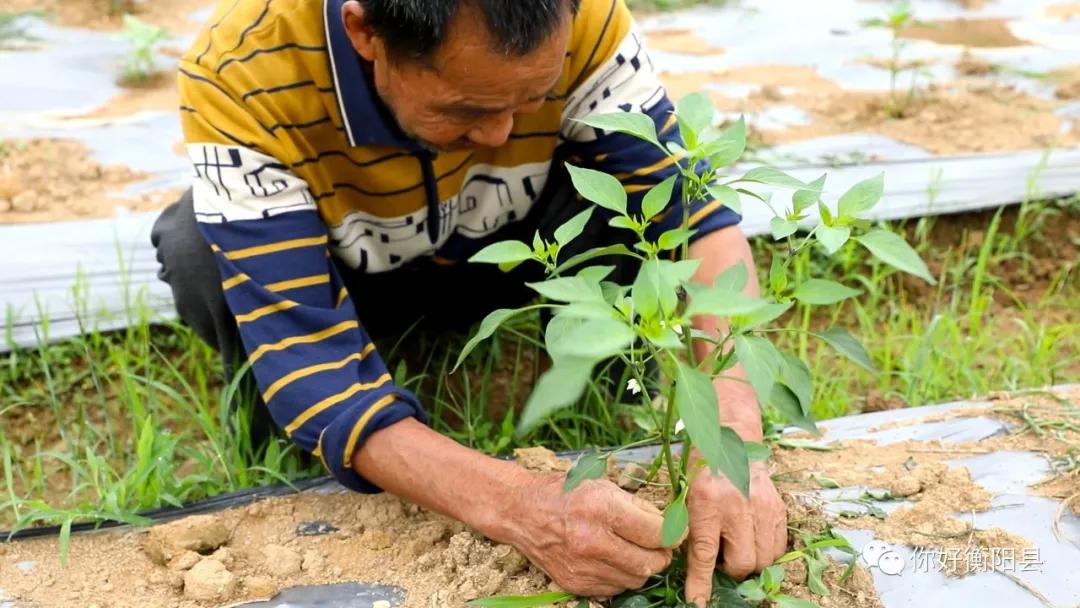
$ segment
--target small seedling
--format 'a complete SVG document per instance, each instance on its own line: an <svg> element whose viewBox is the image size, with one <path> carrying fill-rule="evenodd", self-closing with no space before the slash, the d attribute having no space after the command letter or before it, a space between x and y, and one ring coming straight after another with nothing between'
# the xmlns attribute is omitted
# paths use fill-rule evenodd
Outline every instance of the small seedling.
<svg viewBox="0 0 1080 608"><path fill-rule="evenodd" d="M155 63L155 47L169 36L163 27L147 23L131 15L125 15L123 19L124 27L121 37L130 44L130 49L123 61L123 68L122 81L129 84L141 84L147 82L154 73Z"/></svg>
<svg viewBox="0 0 1080 608"><path fill-rule="evenodd" d="M889 102L886 108L887 115L892 118L904 118L918 95L918 77L925 74L925 63L918 61L906 61L902 56L907 44L902 35L909 27L936 27L934 23L921 21L916 18L909 0L901 0L882 18L872 18L862 22L863 27L888 29L891 33L891 55L885 66L890 72L890 89ZM899 77L906 72L911 73L911 79L906 91L902 90Z"/></svg>
<svg viewBox="0 0 1080 608"><path fill-rule="evenodd" d="M799 559L805 560L807 573L806 583L809 590L813 593L820 596L827 596L829 591L824 579L824 573L830 562L829 558L824 553L825 548L835 548L853 557L840 579L841 583L849 578L855 566L857 553L848 540L834 531L831 527L827 526L822 532L815 534L796 528L792 529L800 539L802 548L791 551L780 558L774 563L778 565Z"/></svg>
<svg viewBox="0 0 1080 608"><path fill-rule="evenodd" d="M767 602L780 608L817 608L816 604L808 600L797 598L781 593L780 589L784 579L785 573L782 567L777 564L764 570L759 577L746 580L737 587L738 592L751 606L758 606Z"/></svg>

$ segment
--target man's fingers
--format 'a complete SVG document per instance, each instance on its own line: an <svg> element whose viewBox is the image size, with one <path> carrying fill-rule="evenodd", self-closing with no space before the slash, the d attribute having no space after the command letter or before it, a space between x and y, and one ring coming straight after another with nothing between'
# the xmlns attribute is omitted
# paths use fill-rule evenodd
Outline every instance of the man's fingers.
<svg viewBox="0 0 1080 608"><path fill-rule="evenodd" d="M735 580L743 580L754 571L757 565L757 543L755 539L755 523L753 515L749 510L742 510L737 514L732 516L726 524L723 531L723 542L724 546L723 571Z"/></svg>
<svg viewBox="0 0 1080 608"><path fill-rule="evenodd" d="M756 527L755 542L756 545L755 550L756 560L754 571L759 572L770 566L772 562L778 555L774 554L775 540L776 529L772 522L774 518L770 517L760 522Z"/></svg>
<svg viewBox="0 0 1080 608"><path fill-rule="evenodd" d="M648 549L663 549L662 539L663 517L662 513L651 504L630 495L626 494L625 499L612 501L611 508L612 531L622 538L640 547Z"/></svg>
<svg viewBox="0 0 1080 608"><path fill-rule="evenodd" d="M773 541L774 543L773 549L774 554L778 556L783 555L787 550L788 542L788 536L787 521L786 516L778 519L775 525Z"/></svg>
<svg viewBox="0 0 1080 608"><path fill-rule="evenodd" d="M701 606L705 606L712 593L712 582L720 547L720 541L722 526L718 504L710 499L709 491L697 492L691 490L688 507L690 511L689 540L687 560L686 600Z"/></svg>

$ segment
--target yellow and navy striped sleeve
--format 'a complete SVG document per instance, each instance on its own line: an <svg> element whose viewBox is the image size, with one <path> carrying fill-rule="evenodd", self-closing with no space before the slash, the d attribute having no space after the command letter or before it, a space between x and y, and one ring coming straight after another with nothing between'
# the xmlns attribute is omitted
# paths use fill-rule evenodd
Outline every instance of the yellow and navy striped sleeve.
<svg viewBox="0 0 1080 608"><path fill-rule="evenodd" d="M638 211L645 194L649 189L677 172L674 162L653 145L631 136L592 129L574 121L588 115L630 111L643 112L653 119L660 141L682 143L672 103L658 78L624 0L584 0L575 23L570 65L573 77L564 115L563 137L575 143L575 156L594 168L617 176L627 189L631 211ZM741 221L739 214L713 200L696 200L691 202L689 211L690 227L696 230L695 239ZM664 232L682 225L683 216L680 205L672 205L660 220L651 225L647 235L654 239ZM673 193L673 200L682 201L680 184Z"/></svg>
<svg viewBox="0 0 1080 608"><path fill-rule="evenodd" d="M195 175L193 189L196 215L201 231L218 260L224 293L264 400L275 422L304 450L317 454L337 480L354 491L373 492L380 490L352 471L351 457L370 434L407 417L427 418L413 394L395 385L358 318L349 293L328 251L328 232L306 183L278 159L282 145L273 131L245 106L238 94L195 62L183 61L179 78L184 133ZM388 297L384 294L366 294L370 297Z"/></svg>

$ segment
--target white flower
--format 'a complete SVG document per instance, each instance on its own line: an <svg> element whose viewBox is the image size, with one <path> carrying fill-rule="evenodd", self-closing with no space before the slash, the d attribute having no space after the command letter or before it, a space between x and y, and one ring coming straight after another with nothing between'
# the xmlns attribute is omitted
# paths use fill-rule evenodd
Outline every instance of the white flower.
<svg viewBox="0 0 1080 608"><path fill-rule="evenodd" d="M683 423L682 419L680 419L676 422L675 427L675 433L678 433L682 431L685 427L684 423Z"/></svg>
<svg viewBox="0 0 1080 608"><path fill-rule="evenodd" d="M627 384L627 389L634 395L640 394L642 392L642 388L635 378L631 378Z"/></svg>
<svg viewBox="0 0 1080 608"><path fill-rule="evenodd" d="M673 327L673 331L680 336L683 335L683 327L680 325L676 325L674 326Z"/></svg>

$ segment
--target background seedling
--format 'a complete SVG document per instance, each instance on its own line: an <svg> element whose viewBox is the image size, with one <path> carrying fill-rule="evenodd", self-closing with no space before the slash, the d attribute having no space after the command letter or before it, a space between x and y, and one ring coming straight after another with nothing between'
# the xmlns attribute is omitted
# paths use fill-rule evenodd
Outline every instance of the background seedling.
<svg viewBox="0 0 1080 608"><path fill-rule="evenodd" d="M123 15L124 28L120 36L129 43L129 50L123 61L122 81L128 84L141 84L147 82L155 72L155 48L168 37L166 30L162 27L147 23L131 15Z"/></svg>
<svg viewBox="0 0 1080 608"><path fill-rule="evenodd" d="M905 60L902 56L907 44L902 35L906 29L916 26L933 28L936 24L917 20L909 1L901 0L882 18L874 18L863 21L862 26L869 28L886 28L891 34L891 55L885 66L890 74L890 87L889 102L886 107L887 115L893 118L904 118L912 104L916 100L918 92L918 76L926 74L923 62ZM900 84L900 76L904 73L911 73L910 82L905 92Z"/></svg>
<svg viewBox="0 0 1080 608"><path fill-rule="evenodd" d="M0 12L0 49L8 48L18 42L31 42L37 39L26 32L26 17L41 17L46 14L42 11L32 11Z"/></svg>
<svg viewBox="0 0 1080 608"><path fill-rule="evenodd" d="M727 171L746 151L746 125L741 121L722 130L713 127L716 113L708 96L696 93L679 102L676 114L685 146L660 143L651 117L633 112L588 117L581 122L593 127L636 137L661 149L680 172L647 192L639 208L629 207L627 193L616 177L567 164L573 184L583 198L595 204L556 230L550 243L537 234L532 244L510 241L493 244L472 257L472 262L496 264L505 271L527 262L543 264L549 280L528 285L542 298L539 304L516 310L499 310L489 315L461 353L458 363L510 318L542 307L553 314L545 332L545 345L554 365L538 379L517 427L521 436L582 398L599 363L618 358L632 373L627 388L640 397L645 429L661 447L652 471L665 468L671 499L664 512L665 544L675 545L688 529L686 498L693 477L705 469L724 476L746 496L749 492L751 451L735 431L721 424L715 381L740 363L764 410L781 421L817 432L810 410L813 380L802 357L776 349L769 327L798 303L805 307L831 305L855 297L861 292L834 281L816 277L808 259L814 249L832 256L851 241L885 263L933 283L934 279L917 253L901 237L861 219L880 201L883 189L882 175L857 183L831 207L821 200L826 177L807 183L767 166L733 176ZM773 258L762 298L745 293L749 270L740 264L726 270L709 286L691 281L699 262L689 259L689 240L695 235L688 212L692 204L717 202L740 212L744 198L765 204L774 215L770 228L775 240L786 242L786 250ZM580 235L594 213L603 213L611 226L633 232L633 251L621 243L599 247L568 259L559 258L560 250ZM875 369L863 346L843 328L805 331L869 371ZM583 455L568 475L565 491L604 474L606 460L619 449ZM626 256L641 264L632 286L606 281L613 268L587 265L602 256ZM681 226L650 238L649 225L667 213L681 213ZM716 337L696 330L691 320L703 316L722 318L723 333ZM818 209L822 222L804 234L799 227L813 206ZM789 206L772 197L775 189L792 190ZM780 582L770 578L762 588L771 600ZM703 342L713 347L703 359L694 348ZM676 184L680 185L681 205L671 205Z"/></svg>

